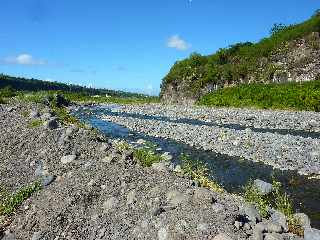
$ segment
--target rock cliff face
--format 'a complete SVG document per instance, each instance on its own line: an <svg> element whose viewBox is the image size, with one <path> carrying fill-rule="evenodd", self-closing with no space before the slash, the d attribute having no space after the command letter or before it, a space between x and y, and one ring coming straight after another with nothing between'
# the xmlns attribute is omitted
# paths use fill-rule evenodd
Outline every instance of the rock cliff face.
<svg viewBox="0 0 320 240"><path fill-rule="evenodd" d="M272 50L269 55L256 58L253 65L244 58L239 60L237 55L231 57L227 64L231 66L232 70L237 69L241 69L229 78L225 68L221 69L219 74L210 79L209 73L211 66L207 64L203 66L188 66L177 74L171 70L169 74L165 77L161 86L161 91L160 96L162 101L166 103L192 104L204 95L212 91L225 87L233 86L238 84L249 83L271 83L302 82L320 79L320 36L319 32L312 32L303 37L281 43L278 47ZM245 65L246 70L241 70ZM210 62L210 56L202 58L208 58ZM173 68L179 63L178 61ZM169 80L168 75L171 74Z"/></svg>

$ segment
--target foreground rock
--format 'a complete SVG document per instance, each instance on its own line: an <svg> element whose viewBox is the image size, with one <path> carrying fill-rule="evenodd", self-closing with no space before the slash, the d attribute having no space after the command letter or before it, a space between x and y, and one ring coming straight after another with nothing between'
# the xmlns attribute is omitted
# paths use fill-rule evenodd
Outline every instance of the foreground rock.
<svg viewBox="0 0 320 240"><path fill-rule="evenodd" d="M25 109L38 107L19 104L9 111L6 105L0 108L0 185L5 187L12 192L36 181L41 181L43 188L23 203L12 218L9 225L1 226L3 239L163 239L246 239L250 236L241 229L234 229L234 223L239 213L240 200L226 193L202 192L197 187L193 187L190 181L179 177L170 171L160 171L156 168L143 168L135 163L129 154L124 156L91 131L74 127L48 128L42 125L30 128L28 124L33 118L22 115ZM112 155L112 161L105 161L106 157ZM204 196L203 201L198 201L199 196ZM39 108L40 118L42 113Z"/></svg>

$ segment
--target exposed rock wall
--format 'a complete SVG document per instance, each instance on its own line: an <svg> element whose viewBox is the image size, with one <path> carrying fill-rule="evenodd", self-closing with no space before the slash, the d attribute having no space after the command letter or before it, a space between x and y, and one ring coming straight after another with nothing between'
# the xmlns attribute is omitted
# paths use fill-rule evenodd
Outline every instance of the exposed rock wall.
<svg viewBox="0 0 320 240"><path fill-rule="evenodd" d="M229 87L237 84L250 83L275 83L298 82L302 82L314 80L318 80L320 75L320 36L319 32L314 32L304 38L285 43L280 48L273 52L269 58L261 58L258 65L260 65L254 71L250 71L246 76L242 76L234 82L226 81L225 79L221 79L216 83L208 83L200 88L200 90L196 92L192 91L191 85L200 80L202 76L196 69L190 74L169 83L164 82L162 83L160 96L162 101L166 103L192 104L202 96L208 93L224 87Z"/></svg>

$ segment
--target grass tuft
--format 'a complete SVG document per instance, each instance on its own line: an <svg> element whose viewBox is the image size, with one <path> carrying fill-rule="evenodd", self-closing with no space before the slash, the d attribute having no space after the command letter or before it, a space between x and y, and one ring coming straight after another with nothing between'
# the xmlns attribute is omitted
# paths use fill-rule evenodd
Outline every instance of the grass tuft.
<svg viewBox="0 0 320 240"><path fill-rule="evenodd" d="M183 175L195 181L199 182L200 186L204 187L216 192L223 192L224 190L220 185L213 181L209 178L208 170L207 166L203 163L199 161L197 161L191 160L189 156L185 154L183 154L179 157L182 161L182 167L181 165Z"/></svg>
<svg viewBox="0 0 320 240"><path fill-rule="evenodd" d="M0 216L8 216L14 213L19 206L35 192L40 191L41 187L40 183L36 182L26 187L22 188L15 193L12 194L8 193L6 189L2 187L0 187Z"/></svg>
<svg viewBox="0 0 320 240"><path fill-rule="evenodd" d="M37 128L41 126L42 124L43 126L43 121L39 120L33 120L28 124L28 128Z"/></svg>
<svg viewBox="0 0 320 240"><path fill-rule="evenodd" d="M164 160L165 160L161 155L157 153L152 149L151 149L148 147L140 147L142 148L135 149L133 153L134 158L138 160L140 164L144 167L148 167L152 166L152 164L160 162Z"/></svg>

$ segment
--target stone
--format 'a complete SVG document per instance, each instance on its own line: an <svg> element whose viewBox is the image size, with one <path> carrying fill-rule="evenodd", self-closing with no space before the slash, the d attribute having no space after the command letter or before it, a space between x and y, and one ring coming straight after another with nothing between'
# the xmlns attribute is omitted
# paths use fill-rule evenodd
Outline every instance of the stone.
<svg viewBox="0 0 320 240"><path fill-rule="evenodd" d="M101 145L100 150L101 152L105 152L110 149L110 145L108 144L102 144L102 147Z"/></svg>
<svg viewBox="0 0 320 240"><path fill-rule="evenodd" d="M173 157L172 156L169 152L166 152L162 154L161 157L166 161L171 161Z"/></svg>
<svg viewBox="0 0 320 240"><path fill-rule="evenodd" d="M65 155L67 156L63 156L61 159L61 163L66 164L73 162L77 157L76 155Z"/></svg>
<svg viewBox="0 0 320 240"><path fill-rule="evenodd" d="M32 237L31 240L38 240L42 239L43 233L40 231L36 232L35 232Z"/></svg>
<svg viewBox="0 0 320 240"><path fill-rule="evenodd" d="M110 153L112 154L106 156L106 157L102 159L102 162L108 163L109 164L115 162L117 158L115 154L114 153Z"/></svg>
<svg viewBox="0 0 320 240"><path fill-rule="evenodd" d="M136 202L136 192L137 191L134 190L130 191L127 195L127 205L128 205L132 204Z"/></svg>
<svg viewBox="0 0 320 240"><path fill-rule="evenodd" d="M257 180L254 180L254 184L255 186L259 191L262 195L266 195L272 192L273 191L273 187L272 184L266 182L259 179L255 179Z"/></svg>
<svg viewBox="0 0 320 240"><path fill-rule="evenodd" d="M217 213L217 212L221 212L225 210L226 209L224 205L220 203L214 203L212 206L213 211Z"/></svg>
<svg viewBox="0 0 320 240"><path fill-rule="evenodd" d="M52 118L52 114L50 112L45 112L47 113L43 113L41 116L41 119L44 120L50 120L48 119Z"/></svg>
<svg viewBox="0 0 320 240"><path fill-rule="evenodd" d="M139 141L138 139L136 143L140 145L145 144L147 142L143 139L139 139Z"/></svg>
<svg viewBox="0 0 320 240"><path fill-rule="evenodd" d="M197 226L197 231L202 232L206 232L207 231L209 226L208 225L207 223L199 223Z"/></svg>
<svg viewBox="0 0 320 240"><path fill-rule="evenodd" d="M110 198L106 201L103 204L103 208L105 212L108 212L114 210L119 203L119 201L116 197L112 197Z"/></svg>
<svg viewBox="0 0 320 240"><path fill-rule="evenodd" d="M266 231L270 233L282 233L283 231L282 227L279 223L269 222L271 223L267 223L266 226Z"/></svg>
<svg viewBox="0 0 320 240"><path fill-rule="evenodd" d="M309 228L311 227L311 223L309 218L306 214L302 213L296 213L292 215L294 216L293 217L299 221L299 225L304 228L304 229Z"/></svg>
<svg viewBox="0 0 320 240"><path fill-rule="evenodd" d="M287 223L287 219L285 215L282 213L276 210L271 209L273 210L271 210L271 214L270 218L272 222L277 223L281 226L284 232L288 232L289 228Z"/></svg>
<svg viewBox="0 0 320 240"><path fill-rule="evenodd" d="M266 233L264 236L264 240L283 240L284 238L281 234L277 233Z"/></svg>
<svg viewBox="0 0 320 240"><path fill-rule="evenodd" d="M32 118L39 118L40 116L39 112L37 111L31 111L30 116Z"/></svg>
<svg viewBox="0 0 320 240"><path fill-rule="evenodd" d="M250 222L254 223L254 224L261 221L261 217L257 209L251 204L245 204L242 208L241 210Z"/></svg>
<svg viewBox="0 0 320 240"><path fill-rule="evenodd" d="M254 229L253 233L250 239L253 240L263 240L263 235L262 231L255 229Z"/></svg>
<svg viewBox="0 0 320 240"><path fill-rule="evenodd" d="M213 240L233 240L231 237L224 233L220 233L214 237Z"/></svg>
<svg viewBox="0 0 320 240"><path fill-rule="evenodd" d="M167 172L168 170L168 168L166 162L162 161L161 162L153 163L152 166L153 169L159 172Z"/></svg>
<svg viewBox="0 0 320 240"><path fill-rule="evenodd" d="M212 193L210 190L203 188L196 188L194 191L193 197L193 201L200 204L212 204L214 201Z"/></svg>
<svg viewBox="0 0 320 240"><path fill-rule="evenodd" d="M166 228L160 228L158 231L158 232L157 236L158 234L158 239L160 240L164 240L168 239L168 233Z"/></svg>
<svg viewBox="0 0 320 240"><path fill-rule="evenodd" d="M16 238L14 234L9 230L8 230L4 232L4 236L3 236L2 240L16 240Z"/></svg>
<svg viewBox="0 0 320 240"><path fill-rule="evenodd" d="M58 124L57 118L51 118L51 119L47 121L46 126L49 130L53 130L58 128L59 126L59 122Z"/></svg>
<svg viewBox="0 0 320 240"><path fill-rule="evenodd" d="M174 190L172 191L171 191L166 194L167 202L171 205L176 206L180 204L187 203L185 202L189 201L189 196L178 191Z"/></svg>
<svg viewBox="0 0 320 240"><path fill-rule="evenodd" d="M239 221L235 221L234 224L235 228L238 230L239 230L243 227L244 223Z"/></svg>
<svg viewBox="0 0 320 240"><path fill-rule="evenodd" d="M312 228L306 228L304 231L304 240L319 240L320 238L320 230Z"/></svg>
<svg viewBox="0 0 320 240"><path fill-rule="evenodd" d="M182 171L181 165L176 165L174 169L174 172L179 173L183 172Z"/></svg>
<svg viewBox="0 0 320 240"><path fill-rule="evenodd" d="M43 176L42 180L41 182L43 187L45 187L51 184L56 178L56 176L50 175L46 175L48 176Z"/></svg>

